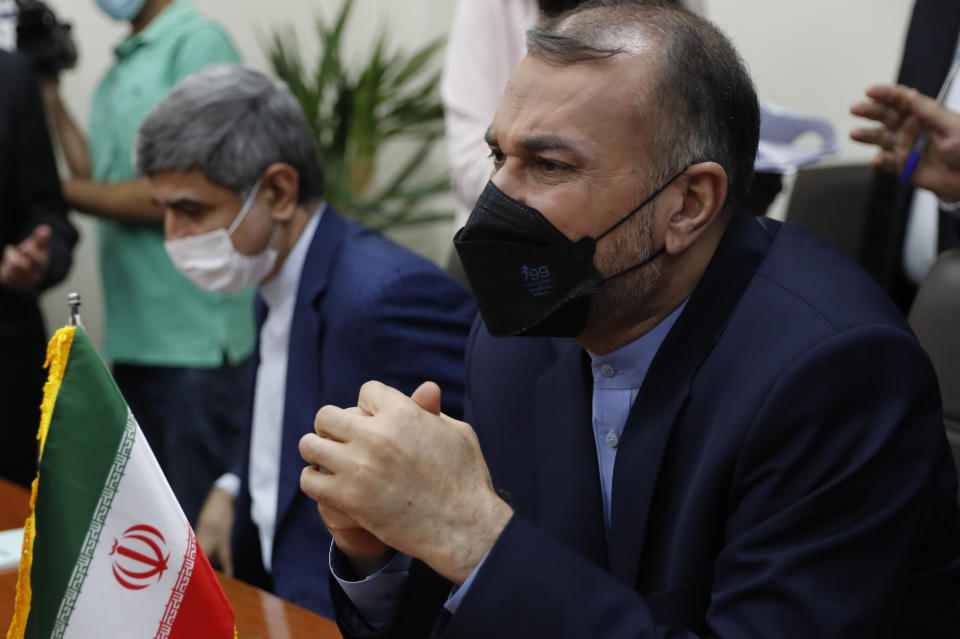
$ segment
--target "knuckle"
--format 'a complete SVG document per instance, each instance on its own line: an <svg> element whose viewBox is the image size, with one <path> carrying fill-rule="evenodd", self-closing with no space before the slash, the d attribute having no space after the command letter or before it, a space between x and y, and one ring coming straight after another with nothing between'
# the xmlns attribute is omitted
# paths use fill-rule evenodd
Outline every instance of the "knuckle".
<svg viewBox="0 0 960 639"><path fill-rule="evenodd" d="M411 401L406 401L402 402L398 402L394 410L394 414L399 423L405 424L416 420L420 414L420 409Z"/></svg>
<svg viewBox="0 0 960 639"><path fill-rule="evenodd" d="M336 411L336 407L331 405L325 405L319 409L315 417L314 424L316 429L320 429L324 423L328 422Z"/></svg>
<svg viewBox="0 0 960 639"><path fill-rule="evenodd" d="M382 386L381 382L374 380L369 380L363 383L360 389L360 395L362 395L375 391Z"/></svg>
<svg viewBox="0 0 960 639"><path fill-rule="evenodd" d="M316 454L316 447L317 443L320 438L317 434L308 433L301 438L298 445L298 449L303 459L309 462Z"/></svg>
<svg viewBox="0 0 960 639"><path fill-rule="evenodd" d="M348 510L355 505L362 504L364 500L362 494L362 490L359 489L356 481L346 483L339 492L338 497L338 503L343 506L345 506ZM329 504L332 506L335 504Z"/></svg>
<svg viewBox="0 0 960 639"><path fill-rule="evenodd" d="M380 427L370 433L370 444L369 453L373 459L359 460L357 470L368 474L374 471L374 463L395 459L403 449L405 438L401 429L391 422L383 422Z"/></svg>

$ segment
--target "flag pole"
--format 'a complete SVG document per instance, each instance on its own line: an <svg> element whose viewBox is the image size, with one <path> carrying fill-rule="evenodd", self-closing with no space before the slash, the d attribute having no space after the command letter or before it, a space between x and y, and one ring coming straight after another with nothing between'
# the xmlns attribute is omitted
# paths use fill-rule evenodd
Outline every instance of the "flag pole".
<svg viewBox="0 0 960 639"><path fill-rule="evenodd" d="M80 326L82 329L82 323L80 319L79 310L81 303L81 299L79 293L75 292L68 293L68 305L69 309L68 324L70 326Z"/></svg>

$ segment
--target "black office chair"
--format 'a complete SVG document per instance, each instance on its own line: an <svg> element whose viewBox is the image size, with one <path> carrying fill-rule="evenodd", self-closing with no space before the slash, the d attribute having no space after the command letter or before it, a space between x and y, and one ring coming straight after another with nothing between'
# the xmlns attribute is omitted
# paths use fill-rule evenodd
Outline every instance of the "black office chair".
<svg viewBox="0 0 960 639"><path fill-rule="evenodd" d="M944 420L957 468L960 474L960 248L945 252L940 256L924 280L913 303L908 319L919 340L930 356L937 373L943 400Z"/></svg>
<svg viewBox="0 0 960 639"><path fill-rule="evenodd" d="M861 235L870 193L870 183L872 171L867 164L814 167L800 170L797 175L787 208L786 220L808 228L854 259L859 258Z"/></svg>

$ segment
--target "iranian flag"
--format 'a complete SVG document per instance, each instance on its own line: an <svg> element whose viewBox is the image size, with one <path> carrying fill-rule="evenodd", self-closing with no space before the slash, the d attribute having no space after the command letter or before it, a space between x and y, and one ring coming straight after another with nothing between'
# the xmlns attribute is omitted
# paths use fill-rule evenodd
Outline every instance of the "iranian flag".
<svg viewBox="0 0 960 639"><path fill-rule="evenodd" d="M234 639L235 633L233 614L214 573L124 399L82 330L70 326L57 331L47 350L49 374L45 390L39 431L40 463L31 498L32 513L26 523L15 610L8 638L188 638Z"/></svg>

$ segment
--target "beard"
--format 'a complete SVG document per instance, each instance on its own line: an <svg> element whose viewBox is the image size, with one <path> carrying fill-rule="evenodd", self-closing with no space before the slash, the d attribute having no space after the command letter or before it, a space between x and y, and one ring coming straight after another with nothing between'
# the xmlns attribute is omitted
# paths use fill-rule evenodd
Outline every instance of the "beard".
<svg viewBox="0 0 960 639"><path fill-rule="evenodd" d="M591 299L587 325L590 330L603 329L620 325L637 312L661 278L662 270L659 264L653 262L609 280L600 292ZM645 211L641 211L616 232L608 246L602 250L598 247L595 258L595 266L602 275L610 276L630 268L648 259L655 251L653 233L653 207L651 202Z"/></svg>

